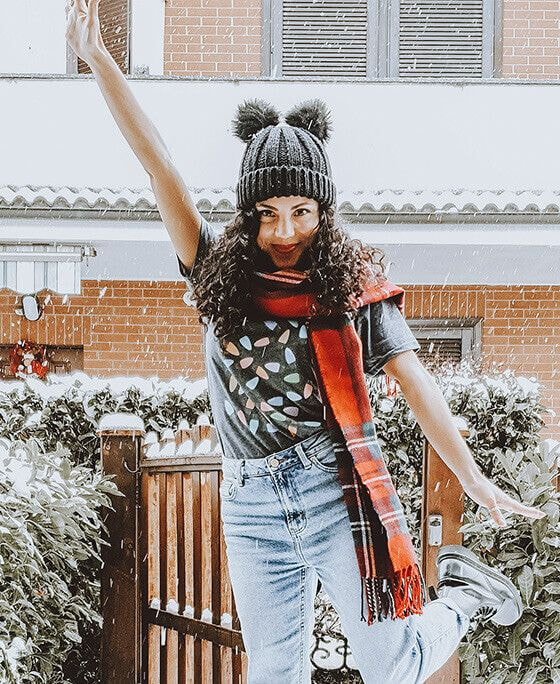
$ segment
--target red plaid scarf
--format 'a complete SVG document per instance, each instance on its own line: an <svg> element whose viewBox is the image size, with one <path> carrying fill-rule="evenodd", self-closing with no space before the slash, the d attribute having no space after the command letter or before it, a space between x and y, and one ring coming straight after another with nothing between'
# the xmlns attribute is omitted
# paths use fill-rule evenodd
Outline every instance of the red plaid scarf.
<svg viewBox="0 0 560 684"><path fill-rule="evenodd" d="M268 273L255 271L256 306L261 313L278 318L305 318L311 355L320 385L319 389L325 405L327 427L342 437L335 446L339 476L351 525L362 583L362 621L364 595L368 606L367 625L388 618L404 618L411 614L421 614L426 601L426 588L412 543L401 503L389 474L377 441L363 369L361 341L352 322L346 314L328 316L313 314L312 306L318 302L307 277L308 272L285 269ZM393 296L403 316L404 290L387 280L378 281L371 279L356 302L356 308Z"/></svg>

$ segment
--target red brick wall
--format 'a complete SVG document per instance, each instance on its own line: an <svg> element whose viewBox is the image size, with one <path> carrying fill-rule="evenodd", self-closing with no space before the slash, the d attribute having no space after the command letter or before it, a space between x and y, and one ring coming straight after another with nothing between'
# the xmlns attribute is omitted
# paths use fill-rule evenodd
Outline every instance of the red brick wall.
<svg viewBox="0 0 560 684"><path fill-rule="evenodd" d="M99 376L121 375L158 376L165 380L180 375L194 379L204 376L202 335L195 310L182 302L185 285L180 281L151 284L147 281L83 281L82 296L68 296L66 304L60 295L53 295L41 319L34 324L14 314L17 299L13 292L0 290L0 344L11 344L22 338L48 344L84 345L84 372ZM547 427L543 430L543 437L560 437L560 387L557 376L560 353L560 287L536 286L486 288L482 286L404 286L407 290L405 314L408 318L483 317L482 350L485 364L498 363L528 377L535 376L544 386L543 403L557 412L558 416L546 416Z"/></svg>
<svg viewBox="0 0 560 684"><path fill-rule="evenodd" d="M503 0L503 58L502 77L507 78L540 79L560 79L560 3L556 0Z"/></svg>
<svg viewBox="0 0 560 684"><path fill-rule="evenodd" d="M16 295L6 290L0 290L0 344L12 344L23 338L47 344L84 345L84 373L103 376L118 375L158 376L164 379L180 375L195 379L204 376L204 366L201 331L195 310L185 305L182 299L185 289L184 283L160 282L154 285L147 281L97 281L82 281L82 295L68 295L65 304L62 296L53 294L40 320L32 323L13 313L16 306ZM39 294L40 300L44 300L44 294Z"/></svg>
<svg viewBox="0 0 560 684"><path fill-rule="evenodd" d="M164 74L212 76L245 76L261 74L261 0L168 0L165 9L164 58Z"/></svg>
<svg viewBox="0 0 560 684"><path fill-rule="evenodd" d="M510 367L517 375L534 376L543 385L542 402L556 412L557 416L543 416L547 426L543 430L543 437L560 438L560 386L558 382L558 359L560 355L560 333L558 325L560 318L560 287L544 286L525 286L521 287L493 286L491 290L483 286L404 286L407 291L405 316L412 318L482 317L482 347L483 367L488 368L495 364L503 370Z"/></svg>

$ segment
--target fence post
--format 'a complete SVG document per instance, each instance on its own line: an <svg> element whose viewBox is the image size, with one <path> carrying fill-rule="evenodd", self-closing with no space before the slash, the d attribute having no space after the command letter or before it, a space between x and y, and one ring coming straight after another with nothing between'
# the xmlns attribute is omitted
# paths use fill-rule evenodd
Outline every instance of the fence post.
<svg viewBox="0 0 560 684"><path fill-rule="evenodd" d="M428 440L424 439L422 517L422 567L427 586L431 585L437 589L437 576L436 557L440 546L451 544L462 544L463 536L458 530L462 524L464 508L463 490L456 476L439 456ZM439 670L426 680L427 684L460 684L460 661L456 652ZM436 546L429 543L429 528L430 516L441 515L441 544ZM454 421L462 437L468 436L469 432L463 418L455 417Z"/></svg>
<svg viewBox="0 0 560 684"><path fill-rule="evenodd" d="M104 539L109 544L102 547L101 603L103 622L101 649L101 684L140 684L142 653L142 623L145 610L142 604L140 576L141 554L139 548L139 470L142 441L145 432L143 421L133 414L115 413L103 416L98 427L101 443L101 454L103 473L113 476L113 480L123 496L112 496L113 510L106 510L104 520L107 530Z"/></svg>

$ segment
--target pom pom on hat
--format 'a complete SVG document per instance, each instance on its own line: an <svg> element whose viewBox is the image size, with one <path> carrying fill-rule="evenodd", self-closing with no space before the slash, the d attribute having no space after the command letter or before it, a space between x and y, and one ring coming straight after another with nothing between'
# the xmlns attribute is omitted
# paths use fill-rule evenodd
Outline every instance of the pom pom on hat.
<svg viewBox="0 0 560 684"><path fill-rule="evenodd" d="M285 115L285 120L287 124L308 130L323 142L328 142L332 129L332 125L330 119L330 113L325 103L319 99L314 99L305 101L294 107Z"/></svg>
<svg viewBox="0 0 560 684"><path fill-rule="evenodd" d="M250 142L253 136L261 130L269 126L274 126L278 124L280 120L279 112L273 106L261 99L254 98L238 105L237 112L232 122L233 130L234 135L246 143Z"/></svg>

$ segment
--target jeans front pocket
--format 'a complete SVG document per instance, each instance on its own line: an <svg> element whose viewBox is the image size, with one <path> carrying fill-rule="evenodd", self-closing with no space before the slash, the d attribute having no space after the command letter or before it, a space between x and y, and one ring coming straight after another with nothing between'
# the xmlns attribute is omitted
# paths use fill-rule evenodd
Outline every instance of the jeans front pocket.
<svg viewBox="0 0 560 684"><path fill-rule="evenodd" d="M238 488L238 482L236 478L228 475L223 478L220 484L219 489L220 496L221 500L226 501L230 501L234 500L237 494Z"/></svg>
<svg viewBox="0 0 560 684"><path fill-rule="evenodd" d="M323 447L316 451L308 453L306 451L306 455L311 462L318 468L324 471L332 473L337 472L338 468L335 450L333 444L329 442Z"/></svg>

